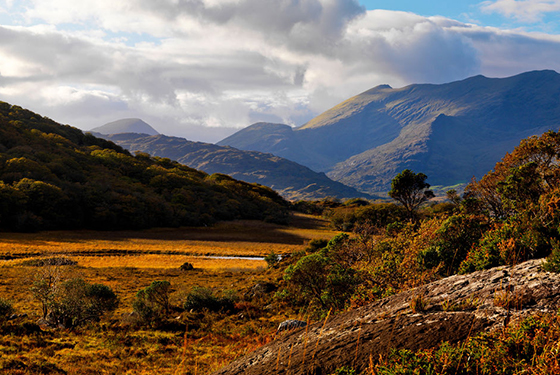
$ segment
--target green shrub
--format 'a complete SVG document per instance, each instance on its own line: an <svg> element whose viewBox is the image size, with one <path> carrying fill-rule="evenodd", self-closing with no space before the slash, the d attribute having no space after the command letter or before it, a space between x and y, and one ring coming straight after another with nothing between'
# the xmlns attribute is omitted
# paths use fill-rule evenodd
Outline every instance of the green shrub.
<svg viewBox="0 0 560 375"><path fill-rule="evenodd" d="M233 309L235 303L238 299L234 291L225 291L222 296L215 295L212 289L204 287L196 286L195 285L187 295L184 305L185 310L201 311L206 310L217 312L220 311L229 311Z"/></svg>
<svg viewBox="0 0 560 375"><path fill-rule="evenodd" d="M313 239L311 240L310 240L305 250L308 253L312 253L317 251L326 247L329 241L324 239Z"/></svg>
<svg viewBox="0 0 560 375"><path fill-rule="evenodd" d="M552 241L552 250L551 254L547 257L545 262L542 264L542 268L546 271L551 272L560 273L560 241Z"/></svg>
<svg viewBox="0 0 560 375"><path fill-rule="evenodd" d="M294 264L290 265L284 272L284 279L288 284L288 295L295 301L304 304L317 303L324 308L333 307L342 308L360 282L358 272L351 267L353 257L343 250L348 240L348 235L342 234L333 238L324 249L301 258Z"/></svg>
<svg viewBox="0 0 560 375"><path fill-rule="evenodd" d="M140 319L146 323L156 323L162 321L170 313L170 302L171 284L167 281L153 281L149 286L137 292L135 300L133 303L133 309L139 315Z"/></svg>
<svg viewBox="0 0 560 375"><path fill-rule="evenodd" d="M2 298L0 298L0 323L7 320L14 312L15 311L13 307L11 302Z"/></svg>
<svg viewBox="0 0 560 375"><path fill-rule="evenodd" d="M463 215L453 215L444 221L435 233L435 237L431 246L421 252L419 261L427 268L433 268L439 265L442 266L440 273L446 276L448 276L456 273L461 263L466 257L473 245L477 243L484 233L486 225L479 217Z"/></svg>
<svg viewBox="0 0 560 375"><path fill-rule="evenodd" d="M269 268L270 267L271 268L278 264L280 260L280 256L272 251L271 252L267 254L264 258Z"/></svg>

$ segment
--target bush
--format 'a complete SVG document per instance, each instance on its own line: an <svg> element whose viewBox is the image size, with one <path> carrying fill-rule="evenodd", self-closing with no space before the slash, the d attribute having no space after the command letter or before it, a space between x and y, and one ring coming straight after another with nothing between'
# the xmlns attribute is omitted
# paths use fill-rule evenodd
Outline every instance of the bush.
<svg viewBox="0 0 560 375"><path fill-rule="evenodd" d="M305 249L306 253L313 253L317 251L326 247L329 241L324 239L314 239L310 240L306 248Z"/></svg>
<svg viewBox="0 0 560 375"><path fill-rule="evenodd" d="M264 258L269 268L270 267L271 268L278 264L280 260L280 256L272 251L271 252L267 254Z"/></svg>
<svg viewBox="0 0 560 375"><path fill-rule="evenodd" d="M462 215L453 215L442 222L439 228L436 230L434 239L429 247L421 252L419 261L427 268L433 268L441 265L440 275L448 276L456 273L461 263L466 257L473 245L477 244L479 240L483 235L486 228L485 224L479 217Z"/></svg>
<svg viewBox="0 0 560 375"><path fill-rule="evenodd" d="M0 298L0 323L1 323L7 320L14 312L15 311L13 307L11 302L2 298Z"/></svg>
<svg viewBox="0 0 560 375"><path fill-rule="evenodd" d="M49 305L49 310L47 319L51 324L68 328L73 328L90 321L98 321L103 314L107 312L112 311L118 306L118 298L111 288L105 285L99 284L90 284L80 278L76 278L65 281L61 284L60 289L56 291Z"/></svg>
<svg viewBox="0 0 560 375"><path fill-rule="evenodd" d="M187 271L194 270L194 266L190 263L189 262L185 262L180 266L180 270L185 271Z"/></svg>
<svg viewBox="0 0 560 375"><path fill-rule="evenodd" d="M191 289L186 298L184 305L185 310L201 311L206 310L217 312L223 310L227 311L232 310L237 299L234 291L226 291L223 296L219 296L215 295L212 289L198 286L196 286Z"/></svg>
<svg viewBox="0 0 560 375"><path fill-rule="evenodd" d="M343 250L347 247L348 235L343 234L334 237L325 248L317 252L303 257L285 270L284 279L288 285L288 290L286 296L292 298L297 302L304 304L319 303L321 307L326 308L333 307L342 308L353 293L360 280L358 272L351 267L353 257Z"/></svg>
<svg viewBox="0 0 560 375"><path fill-rule="evenodd" d="M170 313L170 304L169 299L171 291L171 284L167 281L153 281L149 286L137 292L135 301L133 303L133 308L136 313L138 313L141 320L147 323L155 323L160 322Z"/></svg>
<svg viewBox="0 0 560 375"><path fill-rule="evenodd" d="M556 241L553 241L552 245L553 245L552 251L551 253L543 264L542 267L544 270L549 272L560 273L560 242Z"/></svg>

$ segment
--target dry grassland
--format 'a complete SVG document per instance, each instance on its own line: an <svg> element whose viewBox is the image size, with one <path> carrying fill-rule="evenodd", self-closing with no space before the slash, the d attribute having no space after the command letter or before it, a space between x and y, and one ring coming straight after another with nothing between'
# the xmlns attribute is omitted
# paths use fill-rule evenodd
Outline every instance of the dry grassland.
<svg viewBox="0 0 560 375"><path fill-rule="evenodd" d="M46 330L40 337L32 334L16 335L0 335L0 362L13 369L2 370L0 365L0 373L21 374L41 373L94 374L206 374L271 340L275 325L289 316L285 315L251 319L236 314L215 320L211 315L207 316L187 313L182 319L192 320L197 326L187 325L188 332L168 332L146 329L130 329L119 325L121 314L131 311L136 292L156 280L168 280L172 286L171 304L181 306L192 286L202 286L219 291L230 289L242 294L258 282L277 280L281 275L276 271L266 269L266 261L245 258L266 255L272 251L278 254L286 254L303 249L310 239L331 239L336 233L328 229L325 221L309 216L296 214L290 227L251 221L222 223L210 228L155 229L138 232L128 231L116 232L64 231L32 233L0 233L0 297L10 300L18 313L28 314L27 321L34 322L39 318L40 307L29 290L42 268L28 264L28 260L61 256L77 261L77 265L59 266L64 278L81 277L90 282L108 285L117 293L120 301L118 309L101 322L77 331ZM185 262L193 263L195 270L182 272L179 268ZM236 256L241 258L217 259L207 256Z"/></svg>
<svg viewBox="0 0 560 375"><path fill-rule="evenodd" d="M101 255L106 256L148 254L161 254L195 256L263 256L272 251L278 254L288 254L299 249L311 239L320 238L331 239L336 233L328 229L325 221L307 215L295 214L292 226L286 227L254 221L240 221L220 223L214 227L197 228L157 229L136 232L132 231L103 232L89 231L55 231L35 233L1 233L0 238L0 259L13 257L20 259L32 257L50 256L54 254L61 254L69 257L83 255ZM139 264L145 260L138 258Z"/></svg>
<svg viewBox="0 0 560 375"><path fill-rule="evenodd" d="M330 239L337 233L330 230L326 221L307 215L295 214L291 226L286 227L254 221L241 221L221 223L214 227L198 228L156 229L141 231L98 232L90 231L58 231L34 233L0 233L0 259L13 258L9 260L0 260L0 297L12 300L18 311L33 314L37 312L38 307L28 291L37 272L37 267L19 265L26 260L46 258L55 255L64 256L78 262L78 266L66 266L62 268L67 277L82 277L91 282L106 284L116 291L121 301L118 313L130 310L133 298L138 290L147 286L154 280L169 280L176 291L174 298L178 300L193 286L198 285L222 290L247 288L259 278L267 264L262 260L243 259L249 256L263 256L272 251L278 254L287 254L304 248L309 240L317 238ZM193 264L195 271L180 271L179 266L186 262ZM214 259L206 256L236 256L242 258Z"/></svg>

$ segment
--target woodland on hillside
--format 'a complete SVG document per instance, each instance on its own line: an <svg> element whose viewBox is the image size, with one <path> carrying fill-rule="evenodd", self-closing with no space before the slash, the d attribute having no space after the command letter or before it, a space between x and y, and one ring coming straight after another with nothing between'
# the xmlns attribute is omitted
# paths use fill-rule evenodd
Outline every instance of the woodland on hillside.
<svg viewBox="0 0 560 375"><path fill-rule="evenodd" d="M111 142L86 134L73 127L60 125L51 120L17 106L0 103L0 228L5 230L30 231L49 229L138 229L159 226L180 226L209 225L219 220L246 219L258 219L285 223L288 215L287 203L272 189L256 184L249 184L221 174L209 175L165 158L152 157L141 153L134 156Z"/></svg>

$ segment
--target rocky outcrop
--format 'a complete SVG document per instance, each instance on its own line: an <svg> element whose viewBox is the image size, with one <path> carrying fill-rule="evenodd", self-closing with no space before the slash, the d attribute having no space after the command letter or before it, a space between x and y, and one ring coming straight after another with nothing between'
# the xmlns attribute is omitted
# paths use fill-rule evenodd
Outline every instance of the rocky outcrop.
<svg viewBox="0 0 560 375"><path fill-rule="evenodd" d="M244 374L249 375L274 374L330 374L337 368L348 364L361 371L368 367L370 357L377 358L388 353L392 348L403 348L414 350L433 347L444 341L455 342L463 340L484 330L502 329L506 325L538 312L556 312L560 304L560 275L541 271L542 260L532 260L513 267L500 267L467 275L456 275L375 302L359 309L344 313L277 337L273 342L232 363L214 374Z"/></svg>

